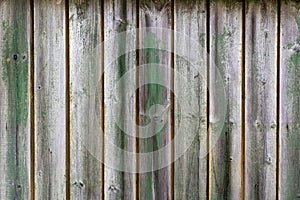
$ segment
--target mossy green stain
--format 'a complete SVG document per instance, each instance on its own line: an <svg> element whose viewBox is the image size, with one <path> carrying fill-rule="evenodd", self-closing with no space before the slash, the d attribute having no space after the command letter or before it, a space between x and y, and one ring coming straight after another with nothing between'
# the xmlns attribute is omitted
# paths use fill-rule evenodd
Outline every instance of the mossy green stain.
<svg viewBox="0 0 300 200"><path fill-rule="evenodd" d="M2 22L2 29L4 34L2 40L2 69L2 79L4 83L1 88L2 91L6 91L7 95L7 105L6 109L7 113L6 119L7 131L7 178L6 182L11 184L11 187L8 189L7 198L14 199L26 199L28 190L28 178L29 176L27 168L27 164L25 160L28 156L27 146L26 148L28 134L27 134L26 130L28 115L28 68L28 62L27 58L28 52L27 27L27 11L24 9L25 1L14 1L9 4L14 7L12 15L12 19L8 19ZM24 59L22 55L26 55Z"/></svg>
<svg viewBox="0 0 300 200"><path fill-rule="evenodd" d="M146 59L148 64L147 69L146 79L149 80L153 80L156 82L163 82L163 72L159 70L158 71L156 66L160 63L159 55L159 51L155 46L152 48L151 45L156 44L158 44L158 41L155 35L155 33L150 32L145 36L145 41L146 47L151 47L146 49ZM164 105L165 101L165 98L166 90L164 86L157 84L148 84L148 96L146 106L146 111L149 111L151 107L152 106L156 104ZM157 142L157 148L162 147L162 141L161 139L163 135L162 135L165 131L163 128L162 130L158 132L156 136ZM149 149L152 150L158 150L156 149ZM149 130L152 131L157 131L155 130Z"/></svg>
<svg viewBox="0 0 300 200"><path fill-rule="evenodd" d="M232 128L230 124L229 117L229 103L227 103L225 125L220 129L222 127L212 127L213 133L221 131L219 142L225 146L222 147L224 150L222 154L226 159L222 162L222 169L220 169L216 175L219 179L216 179L215 187L218 187L214 191L213 196L212 194L212 199L225 199L230 198L229 187L229 168L230 166L228 161L229 159L229 144L230 146L229 137L230 133L231 135ZM222 32L214 35L213 39L215 47L215 58L214 56L215 67L219 70L221 77L225 77L225 71L228 66L228 48L233 46L233 40L232 36L235 31L235 27L230 30L226 27L225 27ZM223 104L221 99L216 99L220 101L216 105L221 105ZM228 92L228 85L225 84L225 88ZM228 101L229 97L225 99ZM219 86L218 88L223 88Z"/></svg>
<svg viewBox="0 0 300 200"><path fill-rule="evenodd" d="M118 79L121 78L126 73L127 69L127 58L128 54L122 54L118 59ZM126 107L129 102L124 102L124 99L126 99L125 94L126 96L126 87L124 91L123 88L119 93L122 104L126 104L125 105L121 107L121 116L120 122L125 121L127 121L123 119L128 117L130 116L126 116L125 112L124 107ZM119 136L120 137L118 141L120 141L118 145L123 149L127 146L128 142L128 138L126 135L126 133L121 130L121 134L118 134ZM121 37L117 42L119 52L125 52L126 46L126 38ZM117 32L122 33L120 32L126 31L126 25L124 24L119 24L121 25L117 28ZM121 83L122 86L124 86L129 83Z"/></svg>
<svg viewBox="0 0 300 200"><path fill-rule="evenodd" d="M147 32L144 39L146 49L145 47L143 51L146 57L147 67L145 77L147 82L151 80L158 83L162 83L164 78L163 70L157 70L158 65L161 63L161 58L166 56L166 52L159 50L158 45L164 45L156 36L156 34L152 32ZM164 105L166 100L166 94L167 92L165 87L161 85L152 83L147 85L146 86L147 94L147 98L145 107L146 113L149 117L147 121L150 123L150 115L149 111L152 106L156 104ZM151 152L155 151L159 149L163 146L163 139L165 132L165 126L160 130L155 130L157 128L146 130L150 132L155 132L155 136L151 138L143 140L143 146L146 148L147 152ZM147 183L145 187L147 199L152 199L154 195L159 196L160 191L158 177L158 173L155 172L153 178L152 173L146 173L147 179ZM155 194L153 194L152 190L152 186L154 182L154 186ZM159 162L156 159L155 162ZM160 112L159 110L155 112Z"/></svg>
<svg viewBox="0 0 300 200"><path fill-rule="evenodd" d="M298 166L299 150L300 152L299 146L299 142L300 138L299 135L300 129L299 125L300 117L299 113L300 111L299 99L300 93L300 83L299 79L300 67L300 52L295 45L297 46L300 45L300 18L297 14L293 13L294 19L297 25L298 32L297 33L298 35L295 41L286 45L287 46L283 48L290 50L288 51L293 51L292 55L288 58L287 63L287 70L288 74L287 89L288 101L289 109L292 113L292 123L288 124L286 138L287 136L289 152L293 152L292 156L295 156L294 160L289 159L290 165L285 169L287 172L286 183L287 191L285 198L288 199L294 199L298 194L300 187L299 175L297 175L299 171ZM300 9L299 1L294 1L294 6L298 9Z"/></svg>
<svg viewBox="0 0 300 200"><path fill-rule="evenodd" d="M28 117L28 62L23 60L21 55L25 52L26 55L27 51L27 44L26 31L24 26L23 28L10 27L6 29L3 43L5 47L2 52L2 79L4 82L8 92L9 101L12 105L11 110L17 124L21 128L25 128Z"/></svg>

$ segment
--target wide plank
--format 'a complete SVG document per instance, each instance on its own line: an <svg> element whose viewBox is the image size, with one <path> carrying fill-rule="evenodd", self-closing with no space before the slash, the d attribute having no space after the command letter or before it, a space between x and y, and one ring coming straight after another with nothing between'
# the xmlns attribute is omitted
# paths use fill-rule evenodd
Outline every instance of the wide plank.
<svg viewBox="0 0 300 200"><path fill-rule="evenodd" d="M171 1L166 0L162 1L148 1L144 0L140 2L139 21L141 27L139 44L141 49L139 57L140 65L145 66L139 73L139 80L140 84L139 93L139 116L140 128L139 136L143 135L148 138L139 139L139 153L148 153L147 161L141 163L143 171L139 179L139 199L171 199L171 165L167 165L167 163L171 164L171 147L162 153L153 154L149 154L165 147L170 144L171 138L170 112L171 104L171 53L160 49L171 49L171 33L158 28L171 29L172 22L171 9Z"/></svg>
<svg viewBox="0 0 300 200"><path fill-rule="evenodd" d="M65 18L65 8L64 1L56 2L58 1L42 1L36 0L34 4L34 72L35 84L34 82L35 122L35 171L34 175L35 179L35 199L66 199L66 193L65 195L66 188L65 171L66 167L65 162L66 153L65 148L65 131L66 121L65 117L66 105L66 96L65 92L66 84L66 58L65 54L66 48L65 33L66 35Z"/></svg>
<svg viewBox="0 0 300 200"><path fill-rule="evenodd" d="M0 68L0 155L0 199L29 199L31 196L30 190L33 186L30 185L30 131L30 102L30 68L31 64L30 59L30 33L31 29L30 24L30 8L28 0L5 0L0 2L0 18L1 22L0 35L0 53L1 57Z"/></svg>
<svg viewBox="0 0 300 200"><path fill-rule="evenodd" d="M212 1L210 5L210 68L209 75L210 81L209 86L210 100L209 104L210 108L209 119L210 154L209 161L209 199L242 199L242 136L241 123L242 117L242 76L241 78L242 70L242 2L236 1Z"/></svg>
<svg viewBox="0 0 300 200"><path fill-rule="evenodd" d="M136 108L135 104L136 94L135 90L136 64L136 53L135 49L136 45L136 1L130 0L126 1L118 0L110 0L104 2L104 41L105 45L104 58L104 85L105 121L104 125L105 137L105 167L104 176L105 181L104 190L105 199L136 199L136 173L136 157L133 153L129 158L125 155L136 152L136 130L135 126ZM120 154L114 152L118 147L124 152Z"/></svg>
<svg viewBox="0 0 300 200"><path fill-rule="evenodd" d="M280 199L300 199L300 129L300 62L300 4L295 1L281 2L280 29L280 74L277 75L280 76L280 128L279 126L280 134L280 145L279 180L279 195Z"/></svg>
<svg viewBox="0 0 300 200"><path fill-rule="evenodd" d="M277 112L276 108L277 100L277 71L277 55L276 51L277 43L277 1L259 1L257 2L249 2L246 7L246 47L245 51L246 57L246 66L245 75L246 79L245 100L245 148L246 154L245 169L246 173L245 178L245 199L276 199L276 136L276 120Z"/></svg>
<svg viewBox="0 0 300 200"><path fill-rule="evenodd" d="M103 14L101 11L101 3L97 0L71 0L69 3L69 34L70 68L70 104L70 197L72 199L103 199L103 179L102 172L103 168L102 163L103 145L101 128L103 107L101 103L102 99L101 73L101 66L102 50L100 45L102 36L101 28L102 24L101 17Z"/></svg>
<svg viewBox="0 0 300 200"><path fill-rule="evenodd" d="M174 42L175 65L174 67L176 72L174 76L175 110L174 118L176 140L175 138L174 156L181 156L174 164L174 199L207 199L207 183L208 179L207 172L207 90L207 60L208 56L207 49L207 20L206 1L198 0L183 1L175 0ZM181 149L184 143L189 149L182 155Z"/></svg>

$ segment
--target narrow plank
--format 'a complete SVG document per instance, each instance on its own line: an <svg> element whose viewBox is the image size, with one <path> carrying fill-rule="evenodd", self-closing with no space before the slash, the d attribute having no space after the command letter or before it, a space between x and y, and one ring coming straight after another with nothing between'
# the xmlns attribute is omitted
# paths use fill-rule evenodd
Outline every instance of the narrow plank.
<svg viewBox="0 0 300 200"><path fill-rule="evenodd" d="M242 157L241 153L242 144L241 121L241 95L242 87L241 89L242 47L242 2L236 1L228 1L224 2L218 1L213 1L210 6L210 36L210 82L210 129L210 147L211 149L209 161L209 171L210 175L209 196L210 199L241 199L242 185ZM222 100L222 90L221 83L224 85L226 97ZM222 125L222 112L226 112L224 127Z"/></svg>
<svg viewBox="0 0 300 200"><path fill-rule="evenodd" d="M29 1L25 0L13 0L9 1L0 1L0 18L1 22L0 35L0 51L1 56L0 69L0 140L1 147L0 152L0 199L30 199L30 132L29 107L30 67L30 29L30 12Z"/></svg>
<svg viewBox="0 0 300 200"><path fill-rule="evenodd" d="M71 199L103 199L102 192L103 184L101 156L102 156L102 144L100 126L102 114L101 100L102 96L100 82L100 75L101 63L100 59L101 55L101 50L100 46L102 33L101 30L101 8L100 1L96 0L86 1L88 0L71 0L69 3L69 28L70 60L70 127L71 131L70 158L71 167L70 172L70 193Z"/></svg>
<svg viewBox="0 0 300 200"><path fill-rule="evenodd" d="M245 121L246 119L245 136L246 159L245 164L246 173L245 182L245 199L276 199L276 102L276 78L276 65L277 9L277 5L276 1L259 1L257 2L251 2L247 3L246 18L246 69L245 73L246 79L246 89L245 91L246 101Z"/></svg>
<svg viewBox="0 0 300 200"><path fill-rule="evenodd" d="M207 103L206 86L207 76L206 27L207 14L206 9L206 1L193 0L185 1L175 0L175 30L179 34L175 33L175 69L179 74L175 74L175 87L174 91L175 95L175 135L179 134L179 138L175 143L175 155L180 153L178 149L182 144L188 140L189 132L195 132L196 136L189 148L179 160L175 162L174 181L174 199L207 199L207 157L206 153L207 145ZM196 121L188 120L192 123L182 124L185 117L180 110L190 111L193 107L195 110L194 116L200 117ZM193 66L191 60L198 60L201 64ZM191 83L187 84L182 78L185 78ZM180 133L182 126L184 126L184 133ZM182 50L184 53L185 57L179 54ZM193 88L188 88L191 84ZM183 38L181 34L185 34ZM196 74L193 72L199 72Z"/></svg>
<svg viewBox="0 0 300 200"><path fill-rule="evenodd" d="M65 116L65 89L66 83L65 79L66 69L65 52L66 48L65 35L65 12L64 1L43 1L35 0L34 5L34 60L35 72L34 76L35 80L34 89L35 93L34 97L35 101L35 154L35 186L36 190L35 195L35 199L65 199L65 190L66 186L65 175L65 127L66 123Z"/></svg>
<svg viewBox="0 0 300 200"><path fill-rule="evenodd" d="M287 1L286 3L282 2L280 19L281 23L280 42L280 115L280 165L279 167L280 171L279 194L281 199L296 199L300 197L300 150L300 124L299 126L300 118L300 71L300 14L299 9L300 4L295 1Z"/></svg>
<svg viewBox="0 0 300 200"><path fill-rule="evenodd" d="M144 30L140 32L140 39L139 44L141 48L139 60L141 65L147 65L139 74L140 88L139 92L140 108L139 118L140 122L140 126L144 126L139 131L139 135L151 135L150 137L139 140L139 153L151 153L160 149L169 144L171 139L170 114L170 97L171 93L170 89L171 83L171 53L156 49L161 48L170 49L171 45L171 34L154 28L160 28L171 29L171 2L167 0L163 1L146 1L144 0L140 2L140 27ZM144 173L140 173L139 186L140 189L139 194L139 199L171 199L171 166L166 166L161 169L157 169L161 163L170 163L171 153L167 151L164 153L149 155L149 159L140 163L144 172L146 168L148 172ZM163 84L164 85L152 84L141 85L152 81Z"/></svg>
<svg viewBox="0 0 300 200"><path fill-rule="evenodd" d="M109 45L105 44L104 59L104 66L105 96L104 100L105 104L105 122L104 126L105 132L105 155L104 160L107 161L104 174L105 183L104 188L105 199L136 199L136 175L129 172L136 172L135 168L136 166L135 158L126 160L126 156L117 154L110 150L112 146L120 148L126 152L136 152L135 125L135 72L136 52L135 54L136 36L136 3L132 0L125 1L119 0L110 0L104 2L104 42L110 41ZM110 40L115 37L113 41Z"/></svg>

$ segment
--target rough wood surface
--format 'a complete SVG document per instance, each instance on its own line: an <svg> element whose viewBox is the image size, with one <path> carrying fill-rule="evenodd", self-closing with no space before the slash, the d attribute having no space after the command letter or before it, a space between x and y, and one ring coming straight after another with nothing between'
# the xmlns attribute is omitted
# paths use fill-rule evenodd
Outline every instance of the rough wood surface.
<svg viewBox="0 0 300 200"><path fill-rule="evenodd" d="M248 1L244 4L239 0L213 1L197 0L143 0L135 1L109 0L105 1L93 0L0 0L0 56L0 199L125 199L243 199L280 199L296 199L300 197L300 146L300 100L300 68L300 4L296 1L262 0ZM165 147L170 148L167 152L154 155L148 160L127 159L129 154L118 154L112 150L112 144L128 152L150 153ZM157 170L160 163L171 164L171 160L190 139L191 133L197 133L188 151L173 164ZM124 31L130 32L126 37L114 40L100 47L101 40L111 38ZM168 31L153 28L172 28L187 35L180 39ZM185 53L185 57L174 53L174 61L171 53L158 48L172 49L172 47ZM127 49L135 49L137 43L142 48L137 55L135 51L116 57ZM150 84L137 88L137 83L145 83L149 81L156 81L163 84ZM173 150L169 145L172 137L179 134ZM127 170L141 170L139 174L119 171L123 167ZM190 58L200 58L200 64L189 63ZM147 28L135 35L135 27ZM211 150L207 158L202 154L206 148ZM136 64L148 66L135 71ZM199 75L190 69L195 66L200 70ZM187 116L183 115L190 107L194 108ZM137 135L151 137L135 139ZM70 143L67 144L68 134L70 130ZM180 127L184 127L184 134L180 133ZM174 88L174 99L170 90ZM104 167L102 161L109 163Z"/></svg>
<svg viewBox="0 0 300 200"><path fill-rule="evenodd" d="M65 52L66 48L65 35L65 13L64 2L58 4L54 1L43 1L34 1L34 17L35 21L34 28L34 49L35 83L34 87L35 109L35 161L36 159L35 174L36 191L35 193L36 199L65 199L65 190L66 186L65 175L65 128L66 124L65 115L65 91L66 83L65 78L66 74L66 63Z"/></svg>
<svg viewBox="0 0 300 200"><path fill-rule="evenodd" d="M193 142L183 156L179 160L175 162L174 171L174 199L206 199L207 195L207 158L206 154L207 142L207 92L206 84L207 78L207 39L206 24L207 20L206 1L187 1L183 3L179 0L175 2L175 41L175 69L178 74L175 74L175 87L174 91L175 95L175 135L179 135L178 139L175 143L175 155L180 153L178 149L183 143L188 141L188 135L194 135L189 132L195 132L195 137ZM190 111L192 107L195 111L194 116L190 118L190 123L183 124L188 116L184 116L182 112ZM190 88L186 81L190 82L193 88ZM180 51L184 52L185 57L179 54ZM200 63L190 63L197 60ZM185 34L183 38L181 34Z"/></svg>
<svg viewBox="0 0 300 200"><path fill-rule="evenodd" d="M210 42L211 46L210 51L210 129L210 140L211 152L209 162L210 183L209 190L210 199L240 199L242 188L242 176L241 165L242 153L241 149L242 145L241 124L241 75L242 41L241 37L242 27L242 3L237 1L222 2L221 1L211 2L210 25ZM223 81L226 97L222 103L222 96L219 90L222 89L218 85L219 81ZM226 113L224 126L220 128L221 110L225 108ZM222 131L218 138L215 138L216 131ZM217 68L220 73L220 77L217 76Z"/></svg>
<svg viewBox="0 0 300 200"><path fill-rule="evenodd" d="M276 71L277 67L276 65L277 9L277 3L268 4L263 1L247 3L246 18L246 70L245 74L246 78L246 114L245 121L246 127L245 132L246 160L245 195L246 199L276 199L276 104L277 100L276 87Z"/></svg>
<svg viewBox="0 0 300 200"><path fill-rule="evenodd" d="M0 68L0 154L0 199L30 199L30 189L34 186L30 186L30 134L29 130L30 126L29 113L29 83L30 77L29 73L30 59L30 33L30 18L29 1L25 0L13 0L9 1L0 1L0 18L1 22L0 35L0 53L1 57Z"/></svg>
<svg viewBox="0 0 300 200"><path fill-rule="evenodd" d="M299 168L300 160L300 120L300 84L299 80L300 76L300 19L299 4L293 1L289 1L285 3L282 2L281 11L281 15L280 50L280 74L280 164L279 168L280 172L279 193L281 199L296 199L300 197L300 166Z"/></svg>
<svg viewBox="0 0 300 200"><path fill-rule="evenodd" d="M146 133L153 136L146 139L140 139L140 147L139 152L146 153L155 151L170 143L170 90L169 90L171 82L170 72L171 66L171 54L157 49L158 48L166 47L171 44L171 35L161 30L148 28L147 30L142 32L140 36L140 42L141 48L146 46L151 48L141 50L140 55L140 65L148 64L147 68L141 72L140 71L139 78L140 82L146 82L151 80L162 83L164 85L150 84L142 86L139 91L140 109L139 117L141 126L148 125ZM139 189L140 187L139 196L140 199L171 199L171 173L170 175L171 169L169 165L164 168L146 173L140 174ZM143 28L149 27L160 28L171 28L171 1L140 1L140 27ZM171 157L168 153L162 155L154 156L150 163L143 163L145 165L157 167L159 165L160 161L158 157L164 158L164 162L168 162ZM159 121L165 124L161 127L158 126ZM157 70L157 66L163 66ZM157 124L154 120L159 120ZM153 125L149 126L149 122Z"/></svg>
<svg viewBox="0 0 300 200"><path fill-rule="evenodd" d="M122 154L116 154L109 150L112 145L121 149L126 152L136 152L135 125L135 75L135 70L136 55L135 51L136 39L136 6L135 1L110 0L104 2L104 42L111 41L105 44L104 61L104 71L105 119L105 155L104 160L112 160L111 165L105 166L105 182L104 189L105 199L136 199L136 175L127 171L120 171L120 167L126 169L130 165L130 170L134 170L136 163L134 159L128 159ZM108 137L112 142L106 142Z"/></svg>
<svg viewBox="0 0 300 200"><path fill-rule="evenodd" d="M99 130L101 122L101 109L100 103L102 96L100 88L100 70L101 48L99 47L101 40L101 9L100 2L96 0L89 1L75 0L69 1L69 15L70 69L70 118L71 140L71 151L70 187L71 199L103 199L102 192L103 183L101 158L102 154L101 134ZM98 135L100 137L93 137Z"/></svg>

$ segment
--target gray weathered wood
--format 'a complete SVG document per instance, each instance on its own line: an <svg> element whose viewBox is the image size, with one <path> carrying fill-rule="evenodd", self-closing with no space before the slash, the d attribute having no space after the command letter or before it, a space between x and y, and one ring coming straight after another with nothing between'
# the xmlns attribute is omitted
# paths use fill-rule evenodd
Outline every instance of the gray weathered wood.
<svg viewBox="0 0 300 200"><path fill-rule="evenodd" d="M101 156L102 156L102 144L100 128L102 117L101 97L102 98L100 81L101 55L101 50L100 46L101 38L101 11L100 1L94 0L89 1L73 0L69 2L69 24L70 60L70 118L71 140L71 153L70 157L71 161L70 178L70 191L71 199L103 199L102 192L103 184Z"/></svg>
<svg viewBox="0 0 300 200"><path fill-rule="evenodd" d="M30 18L29 1L25 0L13 0L9 1L0 1L0 18L1 22L0 35L0 53L1 57L0 68L0 154L0 199L30 199L30 189L34 187L30 185L30 136L29 103L30 92L29 87L30 77L29 73L30 61Z"/></svg>
<svg viewBox="0 0 300 200"><path fill-rule="evenodd" d="M141 126L149 125L147 123L153 123L146 131L153 136L146 139L140 139L139 147L140 146L139 152L147 153L155 151L170 143L171 138L170 129L170 90L169 90L171 82L170 72L171 66L171 53L160 51L157 48L171 45L171 34L166 34L163 30L151 29L150 28L145 31L141 32L139 45L140 44L142 49L145 46L151 47L140 52L140 65L150 64L139 75L140 82L146 82L152 80L160 82L164 84L164 86L153 84L142 86L139 91L140 109L139 117ZM140 176L139 189L139 199L171 199L171 166L167 166L159 170L155 170L150 172L141 174ZM150 27L171 29L171 1L152 1L140 1L140 27L143 28ZM157 126L155 120L156 115L164 125L160 130ZM171 156L167 153L163 155L159 155L166 162L170 161ZM153 166L156 167L160 162L158 157L153 157ZM159 65L163 65L160 70L152 70ZM149 163L143 163L143 165L149 165Z"/></svg>
<svg viewBox="0 0 300 200"><path fill-rule="evenodd" d="M240 199L242 194L242 173L241 169L242 159L241 151L242 145L241 120L241 74L242 40L241 36L242 28L242 3L237 1L229 1L223 2L217 1L211 2L210 27L210 42L211 46L210 51L210 112L210 148L212 148L209 161L210 184L209 189L209 193L210 199ZM220 91L219 81L223 81L225 89L226 98L222 103L222 95ZM220 127L221 112L224 107L226 114L224 128ZM216 131L221 131L219 138L215 138ZM220 77L217 76L217 68L220 73ZM223 130L218 130L217 126Z"/></svg>
<svg viewBox="0 0 300 200"><path fill-rule="evenodd" d="M245 195L246 199L276 199L276 101L276 62L277 6L277 2L270 2L260 1L258 2L252 2L247 4L246 17L246 68L245 74L246 80L246 87L245 91L246 95L245 135L246 159L245 168L246 172L245 179Z"/></svg>
<svg viewBox="0 0 300 200"><path fill-rule="evenodd" d="M0 59L0 199L207 199L277 199L296 199L300 197L300 146L300 89L300 11L300 4L293 0L281 2L281 16L278 12L278 0L247 1L243 10L243 1L167 0L160 1L154 0L127 1L117 0L100 1L96 0L0 0ZM141 156L139 163L111 150L112 143L125 151L145 153L158 150L170 144L171 137L178 134L173 149L148 161ZM187 152L174 163L174 168L169 165L162 169L156 169L162 162L171 164L171 160L190 139L191 133L197 133ZM109 39L124 31L129 31L126 37L113 40L103 48L99 46L102 39ZM173 45L171 32L151 28L172 28L172 23L176 31L184 33L184 37L175 36ZM136 90L137 81L143 83L151 80L159 82L166 86L152 84L143 86ZM137 55L135 51L116 57L127 49L134 49L138 43L142 48ZM171 45L175 47L174 66L171 53L157 48L170 49ZM141 170L141 174L122 172L122 166L127 170ZM139 26L147 29L139 32L138 38L134 29ZM135 71L137 63L148 67ZM208 157L203 154L207 148L212 148ZM226 112L224 127L222 123L222 111ZM155 136L137 139L133 136L145 136L146 134ZM225 100L222 96L222 82L225 88ZM66 141L68 134L70 127L70 144ZM199 57L199 63L189 63ZM175 54L178 50L186 56ZM143 50L143 44L151 48ZM70 102L70 114L66 107ZM170 90L174 89L174 100ZM246 18L243 25L243 11ZM193 67L201 72L196 74ZM245 35L245 45L241 43ZM208 13L207 2L211 7ZM70 78L66 77L69 68ZM65 93L69 87L70 95ZM103 160L109 165L103 166ZM149 172L143 172L148 166ZM32 20L35 27L30 27ZM162 65L161 70L155 67ZM33 146L36 152L30 151ZM206 55L207 48L210 54Z"/></svg>
<svg viewBox="0 0 300 200"><path fill-rule="evenodd" d="M206 199L207 195L207 158L206 154L207 144L207 106L207 90L206 86L207 76L207 60L206 19L207 15L206 8L206 1L193 0L184 2L177 0L175 3L175 48L175 69L179 74L175 74L175 87L174 91L175 95L175 135L179 134L179 138L175 143L175 156L178 152L178 148L186 141L188 137L186 133L195 132L196 135L193 142L187 151L174 165L174 199ZM182 111L189 111L192 107L196 110L194 117L196 121L190 120L191 124L182 124L184 120L187 116L183 116ZM190 59L197 60L201 62L193 66ZM193 88L187 88L190 86L182 79L184 78L192 84ZM182 57L178 51L183 51L186 57ZM182 133L180 127L185 127ZM181 34L185 34L183 39ZM191 48L192 45L197 48ZM196 103L198 105L190 105ZM197 74L192 73L197 71ZM196 102L193 101L195 98Z"/></svg>
<svg viewBox="0 0 300 200"><path fill-rule="evenodd" d="M65 128L66 124L65 113L66 109L65 104L65 91L66 83L65 79L66 73L66 59L65 55L66 47L65 34L66 30L65 23L65 13L64 0L59 3L55 1L40 1L36 0L34 3L34 56L35 75L34 73L35 82L34 86L35 114L35 158L36 162L34 178L35 178L35 186L36 190L35 195L36 199L65 199L66 184L65 177Z"/></svg>
<svg viewBox="0 0 300 200"><path fill-rule="evenodd" d="M124 166L124 170L131 170L135 171L136 165L135 160L126 159L123 155L115 154L108 149L113 145L122 149L126 152L136 152L136 138L129 136L129 134L135 136L135 97L135 70L136 55L135 51L136 41L136 6L135 1L110 0L104 2L104 41L111 41L109 44L105 43L104 62L105 69L104 73L105 117L105 155L104 159L113 161L110 166L105 166L105 182L104 189L105 199L136 199L136 174L124 171L120 171L119 167ZM107 138L111 138L112 142L108 142ZM132 49L134 51L125 52ZM112 40L114 37L117 39Z"/></svg>
<svg viewBox="0 0 300 200"><path fill-rule="evenodd" d="M289 1L285 3L282 2L281 11L281 27L280 38L281 36L280 45L280 74L277 75L280 76L280 164L279 168L280 172L279 193L281 199L296 199L300 197L300 150L300 89L300 51L300 14L299 9L300 4L293 1Z"/></svg>

